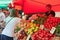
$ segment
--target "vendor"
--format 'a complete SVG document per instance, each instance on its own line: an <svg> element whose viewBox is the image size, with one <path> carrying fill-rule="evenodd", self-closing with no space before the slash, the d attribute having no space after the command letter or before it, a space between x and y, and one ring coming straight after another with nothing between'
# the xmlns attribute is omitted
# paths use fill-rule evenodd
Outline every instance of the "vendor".
<svg viewBox="0 0 60 40"><path fill-rule="evenodd" d="M46 11L46 16L53 17L55 17L55 13L52 9L52 6L49 4L46 5L47 13Z"/></svg>

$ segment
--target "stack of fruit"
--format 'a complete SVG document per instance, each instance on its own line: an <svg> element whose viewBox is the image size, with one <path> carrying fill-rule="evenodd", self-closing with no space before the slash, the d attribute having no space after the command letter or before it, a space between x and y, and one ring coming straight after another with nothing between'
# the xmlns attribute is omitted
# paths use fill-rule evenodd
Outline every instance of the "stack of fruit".
<svg viewBox="0 0 60 40"><path fill-rule="evenodd" d="M45 13L38 13L37 16L43 18L46 16Z"/></svg>
<svg viewBox="0 0 60 40"><path fill-rule="evenodd" d="M39 28L36 24L32 23L30 23L30 25L27 30L27 34L30 35L28 34L32 34L38 30Z"/></svg>
<svg viewBox="0 0 60 40"><path fill-rule="evenodd" d="M19 35L17 39L18 40L26 40L27 35L24 31L23 29L18 35Z"/></svg>
<svg viewBox="0 0 60 40"><path fill-rule="evenodd" d="M46 14L37 14L37 16L38 18L34 20L34 23L42 25L40 24L44 24L44 21L48 18L44 15Z"/></svg>
<svg viewBox="0 0 60 40"><path fill-rule="evenodd" d="M59 22L60 22L60 17L57 17Z"/></svg>
<svg viewBox="0 0 60 40"><path fill-rule="evenodd" d="M29 19L30 20L36 20L38 18L37 14L32 15Z"/></svg>
<svg viewBox="0 0 60 40"><path fill-rule="evenodd" d="M51 31L52 27L56 27L58 24L59 23L58 18L53 17L49 17L51 18L48 18L46 22L44 24L45 28L50 29Z"/></svg>
<svg viewBox="0 0 60 40"><path fill-rule="evenodd" d="M53 40L51 39L55 36L51 34L47 31L43 30L40 29L40 30L33 34L32 36L32 40Z"/></svg>

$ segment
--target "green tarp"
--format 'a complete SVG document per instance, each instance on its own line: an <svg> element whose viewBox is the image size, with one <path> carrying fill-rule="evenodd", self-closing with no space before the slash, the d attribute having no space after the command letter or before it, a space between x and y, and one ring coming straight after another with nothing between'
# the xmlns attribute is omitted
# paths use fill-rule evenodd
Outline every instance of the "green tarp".
<svg viewBox="0 0 60 40"><path fill-rule="evenodd" d="M11 3L12 0L0 0L0 8L7 8L8 4Z"/></svg>

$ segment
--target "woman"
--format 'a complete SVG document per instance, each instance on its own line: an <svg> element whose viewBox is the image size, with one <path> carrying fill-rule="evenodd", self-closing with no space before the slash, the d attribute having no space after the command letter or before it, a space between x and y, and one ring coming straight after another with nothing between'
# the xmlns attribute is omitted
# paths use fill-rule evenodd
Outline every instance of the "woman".
<svg viewBox="0 0 60 40"><path fill-rule="evenodd" d="M20 22L20 18L16 17L16 12L17 11L13 10L11 15L8 17L7 17L5 21L6 21L6 27L5 28L0 35L0 40L13 40L14 34L14 29L19 22Z"/></svg>

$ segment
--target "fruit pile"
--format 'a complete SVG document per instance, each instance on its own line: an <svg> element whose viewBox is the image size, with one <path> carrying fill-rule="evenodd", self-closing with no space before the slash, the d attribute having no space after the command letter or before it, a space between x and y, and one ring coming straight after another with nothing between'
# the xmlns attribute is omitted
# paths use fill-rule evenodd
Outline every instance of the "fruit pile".
<svg viewBox="0 0 60 40"><path fill-rule="evenodd" d="M59 23L58 18L52 17L51 17L47 19L47 22L46 20L44 24L45 28L52 30L51 29L53 28L51 27L56 27L58 24Z"/></svg>
<svg viewBox="0 0 60 40"><path fill-rule="evenodd" d="M42 18L45 17L45 13L41 13L40 15L38 12L37 16Z"/></svg>
<svg viewBox="0 0 60 40"><path fill-rule="evenodd" d="M51 34L47 31L43 30L39 29L41 30L39 30L35 33L32 35L32 40L53 40L51 39L55 36Z"/></svg>
<svg viewBox="0 0 60 40"><path fill-rule="evenodd" d="M54 36L55 35L51 34L51 30L53 28L55 28L57 29L56 26L57 28L57 24L58 25L60 21L60 18L53 17L49 17L48 20L46 16L45 18L45 14L43 15L36 14L32 15L29 19L30 20L21 20L20 25L20 27L18 31L17 29L18 32L20 29L20 28L24 28L24 30L20 32L18 39L19 40L21 40L25 38L26 40L27 35L33 35L31 36L32 40L52 40ZM60 29L59 30L60 26L59 24L58 28L58 30L57 30L59 33L60 36L60 30L59 32ZM44 26L44 29L41 29L43 27ZM47 30L43 30L45 29L49 29ZM56 31L52 31L54 33ZM40 25L44 25L42 26ZM33 21L32 22L32 20L33 20ZM54 30L55 29L53 29L53 30Z"/></svg>
<svg viewBox="0 0 60 40"><path fill-rule="evenodd" d="M60 17L58 17L58 21L60 22Z"/></svg>
<svg viewBox="0 0 60 40"><path fill-rule="evenodd" d="M23 29L18 35L19 35L17 40L21 40L26 38L27 36L27 35L24 31Z"/></svg>
<svg viewBox="0 0 60 40"><path fill-rule="evenodd" d="M30 20L36 20L38 18L37 14L32 15L29 19Z"/></svg>
<svg viewBox="0 0 60 40"><path fill-rule="evenodd" d="M30 34L32 34L38 30L39 28L36 24L32 23L30 23L30 25L28 29L27 28L27 32L28 36Z"/></svg>

